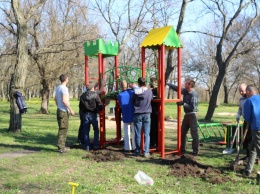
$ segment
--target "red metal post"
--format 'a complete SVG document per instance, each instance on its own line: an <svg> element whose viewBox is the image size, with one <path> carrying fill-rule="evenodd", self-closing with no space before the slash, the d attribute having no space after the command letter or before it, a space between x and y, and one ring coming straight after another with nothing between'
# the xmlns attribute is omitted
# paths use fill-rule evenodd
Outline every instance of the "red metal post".
<svg viewBox="0 0 260 194"><path fill-rule="evenodd" d="M89 70L88 63L88 56L85 56L85 84L86 86L89 82L89 75L88 74Z"/></svg>
<svg viewBox="0 0 260 194"><path fill-rule="evenodd" d="M142 51L141 55L142 59L142 77L145 78L146 76L146 70L145 55L145 47L142 47Z"/></svg>
<svg viewBox="0 0 260 194"><path fill-rule="evenodd" d="M158 148L158 151L161 152L162 148L162 142L163 144L162 135L162 129L161 122L162 124L161 118L162 103L161 105L162 96L161 98L162 90L164 91L164 87L163 89L161 82L162 84L161 75L162 70L161 57L162 59L161 51L161 47L158 47L158 68L157 66L158 70L158 82L157 91L158 99L160 100L158 104L157 102L158 108L158 146L157 144Z"/></svg>
<svg viewBox="0 0 260 194"><path fill-rule="evenodd" d="M118 100L116 100L115 114L116 124L116 137L117 145L121 144L120 143L121 135L121 115L120 108ZM118 85L119 71L118 56L116 55L114 59L115 59L115 72L116 86L116 90L120 89L119 88Z"/></svg>
<svg viewBox="0 0 260 194"><path fill-rule="evenodd" d="M164 127L165 121L164 117L165 113L165 94L164 90L165 86L165 53L165 45L161 45L161 58L160 56L161 62L161 80L160 84L161 88L161 114L160 112L161 116L161 137L162 141L161 146L162 144L161 153L161 157L164 158L165 156L165 141L164 143L165 137L165 132Z"/></svg>
<svg viewBox="0 0 260 194"><path fill-rule="evenodd" d="M141 55L142 59L142 77L145 78L146 78L146 70L145 55L145 47L142 47L142 51ZM141 150L145 149L144 148L144 132L142 127L141 138Z"/></svg>
<svg viewBox="0 0 260 194"><path fill-rule="evenodd" d="M177 143L178 155L181 155L181 132L182 134L181 129L181 106L178 106L177 111L178 111L177 118ZM182 67L181 62L182 64L181 57L181 48L178 48L177 51L178 57L177 55L178 59L178 76L177 74L178 80L178 85L177 98L180 99L181 99L181 90L182 86L181 81L181 72L182 74L181 67Z"/></svg>
<svg viewBox="0 0 260 194"><path fill-rule="evenodd" d="M104 146L105 140L105 111L104 109L100 112L99 112L100 128L100 147L102 148ZM98 56L98 67L99 75L102 74L104 68L103 65L104 67L103 61L103 57L101 53L99 53ZM104 102L102 102L103 104L104 106Z"/></svg>
<svg viewBox="0 0 260 194"><path fill-rule="evenodd" d="M103 114L101 115L100 116L102 120L103 129L104 133L104 142L106 142L106 134L105 119L105 109L102 109L101 113ZM102 54L101 53L101 58L102 66L101 64L102 72L101 70L102 78L104 77L105 67L104 58ZM103 105L105 108L105 100L102 100ZM101 80L100 81L101 83Z"/></svg>

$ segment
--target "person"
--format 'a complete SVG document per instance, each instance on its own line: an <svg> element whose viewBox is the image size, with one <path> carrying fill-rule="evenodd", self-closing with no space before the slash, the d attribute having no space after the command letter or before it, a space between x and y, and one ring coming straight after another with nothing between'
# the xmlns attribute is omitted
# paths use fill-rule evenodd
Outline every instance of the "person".
<svg viewBox="0 0 260 194"><path fill-rule="evenodd" d="M246 91L246 84L242 83L239 87L239 93L240 93L242 97L239 100L239 106L238 111L236 116L236 120L238 124L239 123L241 115L243 118L243 110L244 104L247 98ZM242 157L241 160L245 160L248 159L249 155L249 148L248 148L251 141L251 133L250 124L243 144L243 148L246 149L246 155L243 159ZM247 123L244 119L243 126L243 131L245 131L247 124Z"/></svg>
<svg viewBox="0 0 260 194"><path fill-rule="evenodd" d="M256 90L253 85L248 85L246 88L246 92L248 99L245 101L243 111L244 109L244 119L245 119L247 123L251 124L252 141L251 142L249 146L249 158L246 165L244 172L246 176L250 176L251 173L255 162L256 156L260 157L260 111L259 106L260 108L260 95L257 94Z"/></svg>
<svg viewBox="0 0 260 194"><path fill-rule="evenodd" d="M140 77L139 79L138 77L138 84L139 88L135 89L134 88L134 92L132 100L134 108L134 120L135 138L136 148L134 154L134 155L139 156L140 156L141 143L141 131L143 126L144 134L144 144L145 142L144 149L144 157L149 157L150 155L149 151L150 141L150 128L151 120L150 115L152 111L151 105L151 101L153 97L152 93L153 92L146 87L146 82L145 78Z"/></svg>
<svg viewBox="0 0 260 194"><path fill-rule="evenodd" d="M102 104L99 96L94 90L94 85L93 83L89 83L86 87L87 87L87 91L80 96L79 108L80 108L82 116L81 115L82 121L83 134L84 144L84 149L87 151L91 150L90 149L90 137L89 139L90 125L94 126L93 127L94 133L94 140L93 145L94 149L98 149L99 147L99 131L97 113L102 110Z"/></svg>
<svg viewBox="0 0 260 194"><path fill-rule="evenodd" d="M73 117L75 114L73 110L70 106L69 99L69 94L67 86L66 86L69 80L67 75L63 74L59 76L61 83L55 90L56 95L55 96L55 100L57 107L57 119L59 128L58 135L58 144L57 142L58 152L61 153L68 152L69 148L65 146L67 136L69 121L68 123L69 117L69 112Z"/></svg>
<svg viewBox="0 0 260 194"><path fill-rule="evenodd" d="M120 84L122 91L118 94L117 98L122 112L124 127L124 150L128 152L134 149L135 149L135 136L133 120L134 114L134 108L132 102L132 98L134 90L132 89L128 89L127 82L124 80L122 80ZM131 141L131 133L132 135L132 144Z"/></svg>
<svg viewBox="0 0 260 194"><path fill-rule="evenodd" d="M152 101L151 104L152 108L151 119L150 138L150 147L152 148L156 148L158 145L158 103ZM150 80L150 87L152 91L153 97L153 99L156 99L158 94L157 87L157 79L155 77L151 77Z"/></svg>
<svg viewBox="0 0 260 194"><path fill-rule="evenodd" d="M78 141L81 146L84 146L85 145L83 133L83 118L82 116L83 114L79 106L80 125L78 131ZM105 88L106 82L105 84L105 79L102 79L101 82L101 86L99 90L98 87L98 82L95 83L94 88L95 93L97 93L99 95L103 93L104 91L105 93ZM87 90L87 86L85 86L83 92L84 94Z"/></svg>
<svg viewBox="0 0 260 194"><path fill-rule="evenodd" d="M199 150L199 146L198 127L197 122L198 102L198 95L194 88L195 84L194 80L190 79L186 79L184 88L182 88L181 92L183 96L183 101L177 102L178 107L179 106L183 106L185 114L182 122L182 126L181 141L181 151L183 155L186 151L186 136L189 129L192 137L192 149L193 149L192 153L195 157L198 154ZM172 89L177 92L177 86L170 83L165 84L168 85L170 89Z"/></svg>

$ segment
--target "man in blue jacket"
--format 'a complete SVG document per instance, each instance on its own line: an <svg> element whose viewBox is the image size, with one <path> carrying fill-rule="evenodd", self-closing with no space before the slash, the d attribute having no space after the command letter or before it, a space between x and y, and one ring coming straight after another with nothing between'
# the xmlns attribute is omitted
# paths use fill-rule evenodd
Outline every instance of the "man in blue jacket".
<svg viewBox="0 0 260 194"><path fill-rule="evenodd" d="M246 87L246 92L248 99L245 101L244 106L244 114L243 116L247 123L251 124L251 128L252 140L249 146L249 159L246 165L245 170L244 172L246 176L249 176L251 173L255 162L256 156L260 157L260 97L257 93L255 88L251 85L250 85Z"/></svg>
<svg viewBox="0 0 260 194"><path fill-rule="evenodd" d="M146 82L145 78L139 78L138 80L138 84L139 88L134 90L133 100L134 110L134 119L135 135L136 145L135 154L136 156L140 156L141 141L141 130L143 126L144 134L144 139L145 143L144 148L144 157L149 157L150 155L149 150L150 152L149 146L150 148L150 126L151 122L150 115L152 111L151 102L152 98L153 100L153 95L151 90L146 87Z"/></svg>
<svg viewBox="0 0 260 194"><path fill-rule="evenodd" d="M134 149L135 149L135 136L133 120L134 114L134 108L132 102L132 98L134 91L133 89L128 89L127 83L124 79L120 84L122 92L119 93L117 97L118 97L118 101L122 112L124 127L124 150L126 151L130 151ZM131 142L131 133L132 135L132 145Z"/></svg>

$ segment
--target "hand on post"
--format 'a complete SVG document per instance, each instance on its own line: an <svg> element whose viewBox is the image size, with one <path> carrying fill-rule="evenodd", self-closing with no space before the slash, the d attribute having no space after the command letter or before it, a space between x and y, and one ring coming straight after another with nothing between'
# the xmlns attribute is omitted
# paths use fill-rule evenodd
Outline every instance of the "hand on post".
<svg viewBox="0 0 260 194"><path fill-rule="evenodd" d="M184 103L185 102L181 101L176 103L178 106L182 106Z"/></svg>

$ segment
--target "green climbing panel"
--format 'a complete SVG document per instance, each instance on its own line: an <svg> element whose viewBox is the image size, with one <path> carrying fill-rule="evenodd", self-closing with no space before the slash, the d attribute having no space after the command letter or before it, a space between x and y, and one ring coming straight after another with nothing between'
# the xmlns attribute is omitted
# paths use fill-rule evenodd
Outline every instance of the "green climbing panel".
<svg viewBox="0 0 260 194"><path fill-rule="evenodd" d="M115 78L114 71L115 73L115 68L110 69L103 74L106 75L107 79L106 81L107 85L107 95L103 96L103 98L117 99L117 94L121 91L120 84L118 84L119 88L119 90L117 91L115 90L116 82L120 82L119 83L123 80L124 80L128 83L137 83L138 79L138 78L142 76L142 72L141 68L132 67L126 66L119 66L118 69L120 77L116 80ZM151 69L147 68L146 71L146 81L148 85L150 82L150 78L152 77L156 77L158 80L158 74L156 70ZM102 77L102 75L99 76Z"/></svg>

